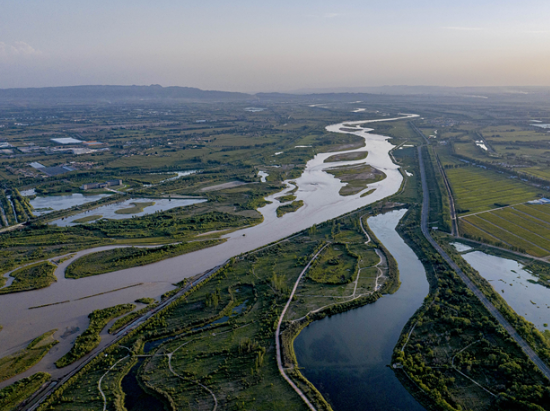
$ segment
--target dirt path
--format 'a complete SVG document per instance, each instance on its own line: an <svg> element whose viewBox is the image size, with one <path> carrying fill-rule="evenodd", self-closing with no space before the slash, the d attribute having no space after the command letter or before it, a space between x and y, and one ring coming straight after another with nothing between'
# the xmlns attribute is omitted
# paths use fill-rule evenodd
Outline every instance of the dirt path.
<svg viewBox="0 0 550 411"><path fill-rule="evenodd" d="M275 336L277 365L280 373L283 377L302 399L311 411L316 411L315 407L311 403L306 396L286 374L282 364L282 360L280 342L281 325L284 317L291 303L299 283L305 273L325 248L332 243L327 243L317 252L302 271L299 276L293 288L289 298L282 312L277 325Z"/></svg>

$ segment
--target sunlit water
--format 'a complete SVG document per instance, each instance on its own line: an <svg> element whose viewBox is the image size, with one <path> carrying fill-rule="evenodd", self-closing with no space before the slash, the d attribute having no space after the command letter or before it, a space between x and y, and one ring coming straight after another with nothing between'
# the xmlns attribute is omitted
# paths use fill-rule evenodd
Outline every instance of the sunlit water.
<svg viewBox="0 0 550 411"><path fill-rule="evenodd" d="M278 218L275 212L280 202L275 198L295 188L287 182L286 190L267 198L272 202L259 210L265 220L256 226L240 230L224 236L228 241L220 245L145 266L132 268L97 276L74 280L64 279L64 270L71 261L61 264L56 271L58 281L47 288L23 293L0 296L0 323L4 328L0 334L0 357L23 347L35 337L51 329L59 329L55 335L60 341L41 362L25 374L41 371L50 372L53 376L65 374L70 367L60 372L52 363L69 350L77 334L64 338L60 338L67 328L78 327L82 330L88 325L87 316L91 311L133 301L141 297L157 297L174 288L174 284L185 278L198 274L224 262L231 257L283 238L314 225L346 213L391 195L399 190L402 179L398 166L392 163L389 152L394 146L388 141L388 137L369 133L369 129L358 127L363 123L393 120L383 119L365 121L345 122L347 129L356 124L356 130L345 132L365 138L366 147L341 152L369 151L367 160L347 161L323 164L325 159L337 153L332 152L319 154L308 162L302 176L294 180L298 186L297 199L304 201L304 206L297 211ZM338 194L344 183L322 170L338 165L357 164L365 162L384 172L387 177L383 180L370 185L363 192L376 187L373 193L362 198L360 194L343 197ZM32 310L27 308L66 300L71 302ZM327 126L327 131L338 132L345 126L341 123ZM105 334L102 344L106 344L112 337ZM80 298L100 293L107 293L84 299ZM134 286L114 292L109 291L128 286ZM86 214L96 214L96 210ZM90 252L85 250L80 255Z"/></svg>

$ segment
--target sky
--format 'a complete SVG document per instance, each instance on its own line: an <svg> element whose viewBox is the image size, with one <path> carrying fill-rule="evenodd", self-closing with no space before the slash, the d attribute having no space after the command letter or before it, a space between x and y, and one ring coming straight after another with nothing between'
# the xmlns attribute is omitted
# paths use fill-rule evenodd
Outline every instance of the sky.
<svg viewBox="0 0 550 411"><path fill-rule="evenodd" d="M249 92L391 85L493 86L550 86L550 1L546 0L339 0L280 0L274 1L222 0L93 0L2 0L0 7L0 88L62 86L95 84L185 86L205 89Z"/></svg>

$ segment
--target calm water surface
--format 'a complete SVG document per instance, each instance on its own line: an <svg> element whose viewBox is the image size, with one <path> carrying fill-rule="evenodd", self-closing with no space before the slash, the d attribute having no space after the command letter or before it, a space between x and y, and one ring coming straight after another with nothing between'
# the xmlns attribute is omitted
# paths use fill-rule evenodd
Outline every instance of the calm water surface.
<svg viewBox="0 0 550 411"><path fill-rule="evenodd" d="M421 305L429 290L428 284L423 266L413 252L398 235L394 228L406 210L399 210L367 219L368 224L378 239L383 243L398 262L400 273L401 286L396 293L384 296L375 303L315 322L305 328L295 340L295 350L300 367L304 367L302 372L332 404L335 411L381 410L425 410L406 390L389 367L393 350L403 328L409 319Z"/></svg>
<svg viewBox="0 0 550 411"><path fill-rule="evenodd" d="M463 254L462 257L487 280L490 282L493 287L507 302L516 312L527 320L533 323L541 331L548 329L544 324L550 324L550 289L538 284L529 283L529 280L536 282L537 278L523 269L523 265L514 260L504 258L486 254L478 251Z"/></svg>
<svg viewBox="0 0 550 411"><path fill-rule="evenodd" d="M86 195L78 193L73 193L73 194L49 196L38 196L31 200L30 203L35 210L33 213L38 216L52 211L63 210L76 206L79 206L91 202L97 201L110 195L106 194ZM52 210L39 210L42 209L47 209L49 208Z"/></svg>

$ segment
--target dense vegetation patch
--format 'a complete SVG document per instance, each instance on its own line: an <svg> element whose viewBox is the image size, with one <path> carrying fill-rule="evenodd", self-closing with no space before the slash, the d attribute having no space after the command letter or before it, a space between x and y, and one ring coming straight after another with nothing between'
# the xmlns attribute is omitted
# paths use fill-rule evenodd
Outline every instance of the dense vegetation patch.
<svg viewBox="0 0 550 411"><path fill-rule="evenodd" d="M367 185L384 179L387 176L382 172L367 164L355 165L336 167L324 170L347 184L341 188L339 193L344 196L356 194L365 189Z"/></svg>
<svg viewBox="0 0 550 411"><path fill-rule="evenodd" d="M15 409L18 405L41 387L44 383L50 379L50 375L43 372L39 372L14 383L0 390L0 411L9 411Z"/></svg>
<svg viewBox="0 0 550 411"><path fill-rule="evenodd" d="M303 200L299 200L297 201L293 201L292 203L279 206L277 209L277 217L282 217L284 214L294 212L301 208L304 204Z"/></svg>
<svg viewBox="0 0 550 411"><path fill-rule="evenodd" d="M56 266L50 262L44 262L25 267L13 272L10 276L14 278L12 284L8 287L0 289L0 294L5 294L43 288L48 287L57 280L54 274Z"/></svg>
<svg viewBox="0 0 550 411"><path fill-rule="evenodd" d="M67 267L66 272L66 277L76 279L120 270L128 268L150 264L165 259L188 253L219 244L225 240L206 240L174 244L152 248L140 248L136 247L118 248L94 253L86 255L76 260Z"/></svg>
<svg viewBox="0 0 550 411"><path fill-rule="evenodd" d="M356 152L337 154L333 155L324 160L325 163L332 162L348 161L361 160L367 158L368 152L366 151L358 151L360 152Z"/></svg>
<svg viewBox="0 0 550 411"><path fill-rule="evenodd" d="M327 246L324 250L321 255L313 264L307 274L308 278L316 282L328 284L335 284L351 282L357 274L359 257L350 251L347 244L341 243L335 243Z"/></svg>

